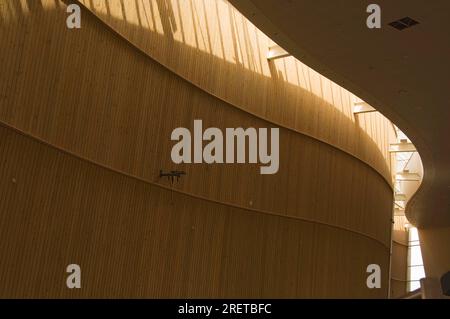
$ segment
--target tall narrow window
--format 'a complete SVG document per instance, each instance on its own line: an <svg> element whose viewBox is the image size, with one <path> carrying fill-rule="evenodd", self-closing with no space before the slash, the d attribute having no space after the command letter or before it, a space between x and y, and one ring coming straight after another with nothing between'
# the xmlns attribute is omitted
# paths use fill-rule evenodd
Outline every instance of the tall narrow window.
<svg viewBox="0 0 450 319"><path fill-rule="evenodd" d="M412 291L420 288L420 279L425 277L425 275L422 257L420 246L419 238L417 228L411 226L408 233L409 238L408 247L408 283L407 287L408 291Z"/></svg>

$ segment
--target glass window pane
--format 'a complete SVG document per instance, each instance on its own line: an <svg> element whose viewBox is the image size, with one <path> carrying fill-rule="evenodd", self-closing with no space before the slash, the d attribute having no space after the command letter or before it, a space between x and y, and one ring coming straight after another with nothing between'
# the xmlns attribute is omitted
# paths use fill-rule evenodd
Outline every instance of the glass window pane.
<svg viewBox="0 0 450 319"><path fill-rule="evenodd" d="M420 282L418 281L412 281L408 283L409 291L412 291L417 289L420 288Z"/></svg>
<svg viewBox="0 0 450 319"><path fill-rule="evenodd" d="M413 267L409 267L410 277L409 275L409 280L418 280L425 277L424 268L423 266L411 266Z"/></svg>
<svg viewBox="0 0 450 319"><path fill-rule="evenodd" d="M425 277L425 275L419 239L417 228L411 227L409 230L409 236L408 259L408 291L411 291L420 288L420 279Z"/></svg>
<svg viewBox="0 0 450 319"><path fill-rule="evenodd" d="M412 226L409 230L409 241L419 240L418 232L417 228L413 227Z"/></svg>
<svg viewBox="0 0 450 319"><path fill-rule="evenodd" d="M423 265L422 257L421 252L420 246L414 246L409 248L409 264L410 266Z"/></svg>

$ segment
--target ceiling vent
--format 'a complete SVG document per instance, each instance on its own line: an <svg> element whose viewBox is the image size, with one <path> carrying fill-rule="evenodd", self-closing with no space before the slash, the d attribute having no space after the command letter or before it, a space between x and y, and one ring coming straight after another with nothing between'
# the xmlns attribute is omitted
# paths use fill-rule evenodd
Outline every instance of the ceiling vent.
<svg viewBox="0 0 450 319"><path fill-rule="evenodd" d="M406 17L389 23L389 25L401 31L402 30L408 28L417 24L419 24L419 22L409 17Z"/></svg>

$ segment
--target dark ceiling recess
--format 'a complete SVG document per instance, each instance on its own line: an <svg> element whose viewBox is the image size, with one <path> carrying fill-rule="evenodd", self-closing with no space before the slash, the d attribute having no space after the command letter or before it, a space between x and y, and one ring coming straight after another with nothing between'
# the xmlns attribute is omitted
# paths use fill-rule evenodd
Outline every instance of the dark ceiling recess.
<svg viewBox="0 0 450 319"><path fill-rule="evenodd" d="M395 28L399 30L402 30L408 28L417 24L419 24L419 22L409 17L405 17L405 18L400 19L392 22L388 24Z"/></svg>

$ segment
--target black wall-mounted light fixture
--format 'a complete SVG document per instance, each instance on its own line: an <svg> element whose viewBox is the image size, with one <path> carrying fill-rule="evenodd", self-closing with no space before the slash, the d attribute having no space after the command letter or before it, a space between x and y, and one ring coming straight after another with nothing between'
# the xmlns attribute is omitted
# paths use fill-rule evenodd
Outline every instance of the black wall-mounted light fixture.
<svg viewBox="0 0 450 319"><path fill-rule="evenodd" d="M406 17L389 23L389 25L401 31L402 30L408 28L417 24L419 24L419 22L409 17Z"/></svg>
<svg viewBox="0 0 450 319"><path fill-rule="evenodd" d="M186 172L184 171L180 171L174 170L167 172L162 171L164 170L160 170L159 178L166 177L171 181L172 185L173 184L175 177L177 182L179 181L179 179L182 175L186 175Z"/></svg>

